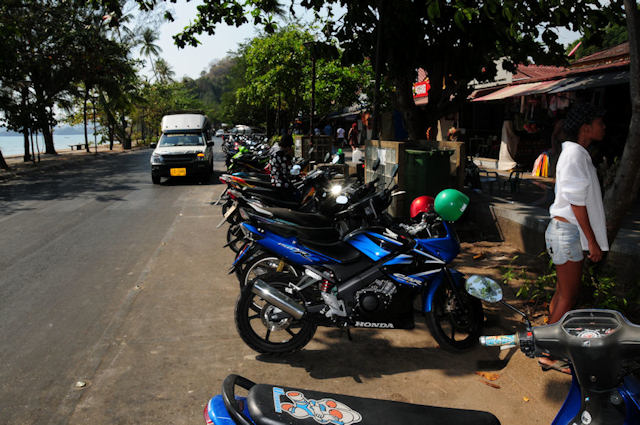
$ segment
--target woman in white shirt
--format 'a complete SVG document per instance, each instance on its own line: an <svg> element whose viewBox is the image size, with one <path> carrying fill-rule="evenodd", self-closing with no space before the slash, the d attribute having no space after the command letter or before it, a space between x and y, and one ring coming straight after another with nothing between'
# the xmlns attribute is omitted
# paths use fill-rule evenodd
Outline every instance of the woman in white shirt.
<svg viewBox="0 0 640 425"><path fill-rule="evenodd" d="M583 263L583 251L589 251L587 258L594 262L602 260L602 252L609 249L606 233L606 226L601 191L595 167L587 150L588 146L595 141L601 141L605 134L605 125L602 118L603 113L590 104L582 103L572 107L568 113L564 125L564 132L570 140L563 143L562 148L556 167L555 201L549 208L551 219L545 235L547 249L555 264L557 275L556 291L550 303L549 323L555 323L574 306L580 286ZM558 369L556 362L546 357L538 360L544 369L552 368Z"/></svg>

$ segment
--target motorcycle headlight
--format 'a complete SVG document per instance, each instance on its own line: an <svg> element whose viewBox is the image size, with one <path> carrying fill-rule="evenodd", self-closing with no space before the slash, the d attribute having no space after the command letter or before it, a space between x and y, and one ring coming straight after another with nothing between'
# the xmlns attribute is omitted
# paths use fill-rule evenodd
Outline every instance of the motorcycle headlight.
<svg viewBox="0 0 640 425"><path fill-rule="evenodd" d="M163 158L161 155L157 154L153 153L155 154L152 154L151 159L150 161L152 165L160 165L164 163Z"/></svg>
<svg viewBox="0 0 640 425"><path fill-rule="evenodd" d="M333 185L330 190L332 195L337 196L342 192L342 186L340 185Z"/></svg>

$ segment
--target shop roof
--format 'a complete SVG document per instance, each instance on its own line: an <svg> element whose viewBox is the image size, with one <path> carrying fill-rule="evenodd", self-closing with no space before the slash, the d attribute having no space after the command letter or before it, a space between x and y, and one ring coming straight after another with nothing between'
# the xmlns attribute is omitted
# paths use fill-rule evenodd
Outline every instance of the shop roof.
<svg viewBox="0 0 640 425"><path fill-rule="evenodd" d="M561 84L563 80L556 81L545 81L541 82L520 84L506 87L484 96L473 99L474 102L498 100L516 96L520 96L543 93L551 89L551 88Z"/></svg>
<svg viewBox="0 0 640 425"><path fill-rule="evenodd" d="M608 49L603 50L587 56L575 61L570 65L570 69L573 70L586 67L599 67L603 65L609 65L618 63L621 64L628 63L630 55L629 42L626 42Z"/></svg>
<svg viewBox="0 0 640 425"><path fill-rule="evenodd" d="M577 76L572 78L567 83L557 87L555 87L548 91L550 93L556 93L603 87L612 85L628 83L629 81L629 71L625 70L624 71L601 73L584 76Z"/></svg>
<svg viewBox="0 0 640 425"><path fill-rule="evenodd" d="M522 82L526 83L535 81L532 80L544 80L556 77L565 73L567 69L563 67L532 65L521 65L523 64L517 66L517 71L513 76L513 83Z"/></svg>

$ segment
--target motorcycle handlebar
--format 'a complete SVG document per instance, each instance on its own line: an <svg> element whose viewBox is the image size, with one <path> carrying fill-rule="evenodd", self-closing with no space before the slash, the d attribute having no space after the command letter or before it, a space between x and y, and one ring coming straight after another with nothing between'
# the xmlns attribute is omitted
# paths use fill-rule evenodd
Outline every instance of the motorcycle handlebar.
<svg viewBox="0 0 640 425"><path fill-rule="evenodd" d="M479 339L481 345L490 347L501 346L505 346L518 345L519 343L518 334L513 334L511 335L505 335L485 336L481 336Z"/></svg>

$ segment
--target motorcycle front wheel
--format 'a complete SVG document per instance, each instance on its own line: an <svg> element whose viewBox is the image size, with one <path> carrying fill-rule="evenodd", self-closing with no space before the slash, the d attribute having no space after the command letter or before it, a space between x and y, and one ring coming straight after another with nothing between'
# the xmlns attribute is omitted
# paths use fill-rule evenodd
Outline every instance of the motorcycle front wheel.
<svg viewBox="0 0 640 425"><path fill-rule="evenodd" d="M298 320L289 315L252 292L253 281L242 289L237 301L235 311L235 321L237 330L240 336L248 346L259 353L270 354L284 354L298 351L308 343L315 333L316 325L304 319ZM269 273L261 276L261 279L277 290L284 291L287 286L287 281L291 276L285 273ZM299 292L286 295L302 304L304 300Z"/></svg>
<svg viewBox="0 0 640 425"><path fill-rule="evenodd" d="M462 291L454 291L446 285L442 284L436 291L430 312L426 313L425 317L426 323L433 337L443 349L453 352L458 352L466 350L476 345L481 334L484 317L482 303L477 299Z"/></svg>

